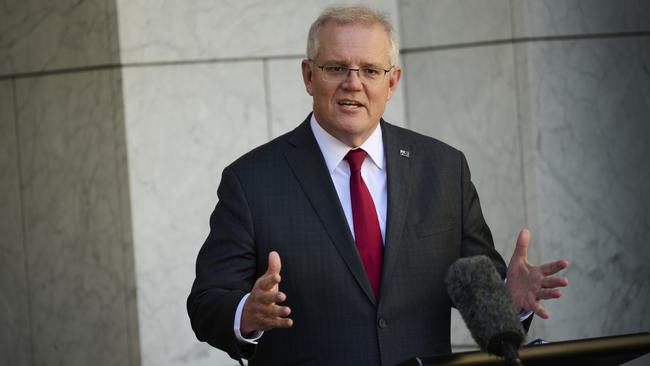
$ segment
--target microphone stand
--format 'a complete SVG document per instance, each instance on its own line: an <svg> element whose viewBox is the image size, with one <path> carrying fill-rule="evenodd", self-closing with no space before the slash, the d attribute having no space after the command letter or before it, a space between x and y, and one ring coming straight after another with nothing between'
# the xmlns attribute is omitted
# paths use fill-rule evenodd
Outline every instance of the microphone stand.
<svg viewBox="0 0 650 366"><path fill-rule="evenodd" d="M504 355L506 365L511 366L524 366L518 354L518 348L512 342L506 341L501 341L501 348L503 352L503 357Z"/></svg>

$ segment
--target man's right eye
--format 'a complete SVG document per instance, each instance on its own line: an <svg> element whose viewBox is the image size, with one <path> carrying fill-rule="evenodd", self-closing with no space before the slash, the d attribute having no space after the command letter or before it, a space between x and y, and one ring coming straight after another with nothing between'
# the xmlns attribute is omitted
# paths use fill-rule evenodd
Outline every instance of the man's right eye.
<svg viewBox="0 0 650 366"><path fill-rule="evenodd" d="M340 73L344 71L345 69L344 67L340 66L324 66L324 70L329 73Z"/></svg>

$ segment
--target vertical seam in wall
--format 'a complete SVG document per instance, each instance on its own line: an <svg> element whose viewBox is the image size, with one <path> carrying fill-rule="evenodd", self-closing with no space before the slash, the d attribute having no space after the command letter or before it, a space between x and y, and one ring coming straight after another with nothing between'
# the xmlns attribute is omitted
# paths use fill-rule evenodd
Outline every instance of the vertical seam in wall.
<svg viewBox="0 0 650 366"><path fill-rule="evenodd" d="M408 105L409 98L408 97L408 92L407 83L405 75L402 75L403 106L404 114L404 127L409 129L410 125L410 115ZM397 0L397 16L399 31L399 37L402 38L404 34L404 27L401 12L402 0ZM400 54L401 64L405 67L401 68L404 70L408 70L406 64L405 55L402 54L400 49ZM401 45L403 39L399 39Z"/></svg>
<svg viewBox="0 0 650 366"><path fill-rule="evenodd" d="M404 81L402 87L403 95L403 99L404 119L405 117L404 126L406 128L410 128L410 109L408 104L409 102L408 94L408 90L406 78L404 78ZM405 58L402 58L402 62L400 62L404 65L404 69L408 69L405 60Z"/></svg>
<svg viewBox="0 0 650 366"><path fill-rule="evenodd" d="M270 89L269 71L268 64L269 60L266 58L262 58L263 72L264 91L265 105L265 111L267 123L267 141L273 139L272 116L270 96Z"/></svg>
<svg viewBox="0 0 650 366"><path fill-rule="evenodd" d="M524 141L523 136L521 114L520 83L518 69L517 44L518 43L512 42L513 69L515 86L515 103L516 109L517 127L519 139L520 176L522 184L522 199L525 225L530 226L528 211L527 196L525 173L524 146L523 148ZM514 39L516 35L515 32L514 0L510 0L510 6L509 6L511 26L511 38Z"/></svg>
<svg viewBox="0 0 650 366"><path fill-rule="evenodd" d="M121 253L121 261L122 275L124 280L122 284L124 293L124 297L125 323L128 322L128 316L129 312L128 303L128 293L126 265L124 246L124 236L125 234L123 224L122 190L118 162L114 161L116 168L115 170L117 185L116 189L118 194L117 201L119 215L118 222ZM115 106L113 80L113 74L112 69L107 71L108 84L110 87L109 93L112 121L114 157L117 161L119 157L119 150L117 144L117 133L115 117ZM105 18L106 34L106 47L109 53L109 62L113 61L111 36L110 33L111 20L108 13L107 0L102 1ZM132 359L131 354L129 324L125 324L125 328L126 334L124 338L126 345L127 355L129 365Z"/></svg>
<svg viewBox="0 0 650 366"><path fill-rule="evenodd" d="M23 243L24 259L25 281L26 279L28 321L29 325L29 341L30 353L29 357L33 366L35 365L34 352L34 335L32 311L31 284L29 272L29 254L27 242L27 230L23 188L24 186L23 181L20 132L19 133L18 110L17 96L16 79L12 78L11 86L12 90L12 99L13 104L16 145L16 150L17 170L20 206L21 212L21 224Z"/></svg>
<svg viewBox="0 0 650 366"><path fill-rule="evenodd" d="M139 316L137 306L137 292L132 293L132 288L136 287L134 248L135 244L131 228L125 225L125 210L128 210L128 220L132 220L131 215L131 207L128 155L128 143L126 133L126 119L124 109L124 98L122 74L123 66L121 62L118 8L118 3L113 0L104 0L103 4L106 21L106 45L109 52L109 62L118 66L106 70L110 88L109 93L113 130L113 139L115 171L117 184L117 202L118 208L119 236L122 258L121 266L123 279L124 306L125 338L128 365L135 366L142 365L139 335ZM113 6L111 14L109 11L109 1ZM124 156L124 168L119 162ZM136 297L130 304L130 296ZM122 139L122 145L118 144L118 139ZM123 168L125 170L123 178L121 173ZM130 318L135 312L135 319ZM136 309L130 308L132 303ZM123 156L120 148L124 149ZM122 97L118 101L117 96ZM122 126L118 126L121 122Z"/></svg>
<svg viewBox="0 0 650 366"><path fill-rule="evenodd" d="M109 84L112 88L109 92L111 103L111 109L113 129L113 142L115 163L116 169L115 171L117 184L119 223L119 234L122 258L121 269L122 267L124 298L126 344L128 363L133 366L132 362L138 356L133 354L133 337L137 337L137 333L132 335L131 329L132 325L128 324L132 310L129 304L129 298L131 295L131 287L137 285L129 281L135 278L135 274L130 272L135 270L134 266L127 266L132 260L133 252L126 249L127 245L134 246L134 241L132 237L128 237L132 232L126 229L124 223L125 210L132 209L123 205L125 197L130 191L128 187L129 182L128 175L128 152L124 151L124 162L125 168L121 168L119 160L122 157L118 143L118 139L123 138L123 142L122 147L126 150L128 146L126 134L126 125L119 129L117 123L126 123L126 119L116 114L122 113L122 105L118 108L115 104L120 102L116 100L115 93L119 93L123 95L119 89L122 89L121 75L119 75L119 83L115 82L116 73L121 73L121 68L108 71ZM126 169L126 176L123 181L120 172L121 169ZM127 185L126 190L123 186L123 183ZM136 317L137 315L137 299L136 302ZM130 197L128 197L128 202L130 202Z"/></svg>
<svg viewBox="0 0 650 366"><path fill-rule="evenodd" d="M127 250L125 250L126 240L126 234L124 224L123 189L122 184L129 184L128 179L124 183L120 178L120 163L119 165L120 152L117 141L118 137L118 131L122 131L115 126L118 123L116 106L115 93L118 92L117 87L114 82L114 72L121 72L121 65L116 68L107 70L108 85L110 86L109 94L113 128L113 141L115 170L117 185L117 197L120 246L121 250L121 266L123 279L122 288L124 295L124 317L125 326L124 330L126 334L124 338L129 366L136 366L131 363L134 358L132 351L132 335L130 331L129 317L130 311L129 303L130 289L129 279L131 277L127 268ZM105 17L106 31L106 47L109 53L109 62L120 62L119 57L115 59L113 52L119 52L119 47L112 49L113 44L111 37L111 27L113 23L108 10L109 8L107 2L113 0L105 0L103 3L103 9ZM115 19L115 37L119 40L119 26L117 22L117 3L114 3L115 11L114 15ZM124 148L127 148L126 136L124 136ZM125 118L119 121L125 123ZM125 151L124 157L128 157ZM133 245L132 239L130 244ZM120 81L119 86L122 85Z"/></svg>
<svg viewBox="0 0 650 366"><path fill-rule="evenodd" d="M121 264L123 279L124 280L122 284L124 292L125 321L128 322L129 307L128 305L129 289L130 287L127 282L128 277L126 265L126 251L124 250L125 240L125 232L123 219L124 209L122 206L123 194L122 183L124 183L120 178L120 173L119 160L120 154L117 140L118 136L117 120L114 93L117 92L114 88L113 71L108 71L109 84L112 88L109 92L112 118L113 142L115 164L116 166L115 172L116 176L118 197L117 201L119 216L119 233L122 258ZM131 335L129 331L129 324L125 324L126 337L125 338L129 364L133 358L131 354ZM124 147L127 145L125 140Z"/></svg>

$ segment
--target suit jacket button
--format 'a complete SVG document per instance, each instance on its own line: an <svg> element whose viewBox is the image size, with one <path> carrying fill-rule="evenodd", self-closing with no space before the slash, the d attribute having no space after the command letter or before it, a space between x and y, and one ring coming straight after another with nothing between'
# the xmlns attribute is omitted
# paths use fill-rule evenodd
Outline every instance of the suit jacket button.
<svg viewBox="0 0 650 366"><path fill-rule="evenodd" d="M379 318L378 320L378 324L379 328L383 328L382 329L386 327L387 325L387 321L383 318Z"/></svg>

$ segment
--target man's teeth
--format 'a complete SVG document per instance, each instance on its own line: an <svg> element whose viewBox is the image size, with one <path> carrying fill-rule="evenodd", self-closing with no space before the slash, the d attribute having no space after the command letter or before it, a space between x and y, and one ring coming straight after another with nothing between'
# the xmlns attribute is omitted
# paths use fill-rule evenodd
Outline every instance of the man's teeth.
<svg viewBox="0 0 650 366"><path fill-rule="evenodd" d="M361 104L357 102L349 101L340 101L339 103L340 105L353 106L361 106Z"/></svg>

